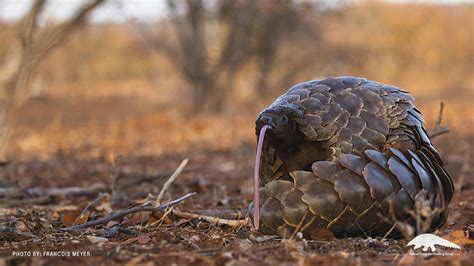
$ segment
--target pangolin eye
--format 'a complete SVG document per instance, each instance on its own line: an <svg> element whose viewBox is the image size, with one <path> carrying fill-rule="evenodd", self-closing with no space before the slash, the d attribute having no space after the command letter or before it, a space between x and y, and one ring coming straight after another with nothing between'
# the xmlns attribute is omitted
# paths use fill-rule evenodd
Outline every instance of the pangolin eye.
<svg viewBox="0 0 474 266"><path fill-rule="evenodd" d="M284 115L282 115L281 120L283 123L288 123L288 116Z"/></svg>

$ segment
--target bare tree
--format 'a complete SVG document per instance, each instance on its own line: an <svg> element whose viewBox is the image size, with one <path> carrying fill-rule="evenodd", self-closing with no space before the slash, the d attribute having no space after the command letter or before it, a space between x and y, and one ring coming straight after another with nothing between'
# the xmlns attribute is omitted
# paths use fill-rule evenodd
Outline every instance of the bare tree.
<svg viewBox="0 0 474 266"><path fill-rule="evenodd" d="M282 45L283 39L290 29L297 28L299 22L301 22L292 6L290 1L261 2L267 5L262 7L262 13L258 22L256 34L256 43L255 56L257 61L258 73L257 90L260 96L264 96L267 92L269 88L268 79L274 65L278 48Z"/></svg>
<svg viewBox="0 0 474 266"><path fill-rule="evenodd" d="M248 54L249 44L248 37L252 30L252 24L254 17L256 1L223 1L219 3L218 14L216 14L219 38L220 46L213 48L219 51L214 59L210 57L205 27L209 22L202 0L187 0L184 7L185 15L180 15L176 1L169 0L168 5L170 15L178 37L179 47L178 56L174 58L181 71L182 76L193 86L192 93L194 107L215 110L221 110L225 102L226 97L231 89L236 70L241 65Z"/></svg>
<svg viewBox="0 0 474 266"><path fill-rule="evenodd" d="M21 22L18 33L18 37L21 44L21 50L18 57L17 71L11 71L11 75L6 80L6 90L9 97L8 101L3 130L0 136L0 153L3 153L11 134L17 123L18 115L18 111L29 97L31 93L29 84L32 76L39 66L50 53L56 48L65 42L69 36L83 26L89 13L105 1L103 0L95 0L85 4L70 18L64 22L52 27L46 27L40 28L38 25L38 18L47 4L47 0L35 0L32 5L29 11L24 17Z"/></svg>
<svg viewBox="0 0 474 266"><path fill-rule="evenodd" d="M293 21L297 18L292 1L287 0L269 1L256 1L250 0L232 1L220 0L209 2L205 2L201 0L190 0L180 1L168 0L168 7L170 22L177 40L176 48L167 40L170 38L153 38L140 27L136 27L154 49L167 55L185 81L190 85L192 101L195 110L222 110L226 104L226 100L232 91L235 78L242 66L249 62L256 62L258 71L258 89L264 94L268 85L266 81L274 63L278 48L282 42L282 35L290 29Z"/></svg>

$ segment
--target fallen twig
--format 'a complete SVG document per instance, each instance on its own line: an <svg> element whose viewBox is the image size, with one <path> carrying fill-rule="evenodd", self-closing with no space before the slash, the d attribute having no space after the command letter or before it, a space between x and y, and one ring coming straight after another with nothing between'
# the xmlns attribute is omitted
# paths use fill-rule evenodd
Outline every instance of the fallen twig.
<svg viewBox="0 0 474 266"><path fill-rule="evenodd" d="M17 231L14 227L10 227L0 226L0 240L11 241L19 241L34 238L38 237L37 236L31 233Z"/></svg>
<svg viewBox="0 0 474 266"><path fill-rule="evenodd" d="M111 192L114 199L117 195L119 190L118 187L118 180L120 176L120 172L119 167L118 167L123 156L121 155L115 156L114 154L114 159L111 164L111 170L110 177L112 185L111 184L112 192Z"/></svg>
<svg viewBox="0 0 474 266"><path fill-rule="evenodd" d="M382 238L382 241L384 241L392 232L396 227L396 223L394 223L391 227L385 234Z"/></svg>
<svg viewBox="0 0 474 266"><path fill-rule="evenodd" d="M101 194L99 194L94 200L87 205L86 206L76 218L73 224L73 226L76 225L83 215L87 212L89 208L100 200L101 196Z"/></svg>
<svg viewBox="0 0 474 266"><path fill-rule="evenodd" d="M309 212L308 210L301 219L298 225L295 229L290 237L290 239L293 239L297 234L303 225L305 219Z"/></svg>
<svg viewBox="0 0 474 266"><path fill-rule="evenodd" d="M109 221L123 217L130 214L142 211L163 211L172 206L176 205L189 198L197 194L195 192L191 192L174 200L156 207L148 206L138 206L123 210L117 212L108 216L92 221L82 224L73 226L68 228L61 229L59 230L69 231L81 229L107 223Z"/></svg>
<svg viewBox="0 0 474 266"><path fill-rule="evenodd" d="M234 220L239 220L243 219L247 216L248 212L245 210L196 210L192 212L194 213L207 216L219 217L218 218Z"/></svg>
<svg viewBox="0 0 474 266"><path fill-rule="evenodd" d="M184 169L189 161L189 159L185 158L175 171L170 177L164 184L156 199L155 204L155 206L159 206L163 197L166 192L170 187L172 184L181 173Z"/></svg>
<svg viewBox="0 0 474 266"><path fill-rule="evenodd" d="M190 219L200 219L210 223L213 224L220 226L225 225L229 226L233 228L237 228L242 227L248 225L248 218L240 220L232 220L224 219L216 217L191 213L177 210L173 210L173 214L179 217Z"/></svg>
<svg viewBox="0 0 474 266"><path fill-rule="evenodd" d="M431 134L430 133L430 138L432 138L432 139L440 135L451 132L450 131L449 128L447 125L443 126L441 125L444 107L444 102L440 102L440 107L438 117L435 125Z"/></svg>
<svg viewBox="0 0 474 266"><path fill-rule="evenodd" d="M150 224L152 226L159 223L161 225L166 217L168 217L168 216L173 210L173 208L168 208L170 209L166 210L166 212L164 212L161 218L154 222Z"/></svg>

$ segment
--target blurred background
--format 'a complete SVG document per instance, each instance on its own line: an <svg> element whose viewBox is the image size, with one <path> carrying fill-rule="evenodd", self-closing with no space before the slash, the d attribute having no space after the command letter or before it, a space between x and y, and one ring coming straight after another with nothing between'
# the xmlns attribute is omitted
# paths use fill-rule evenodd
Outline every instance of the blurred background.
<svg viewBox="0 0 474 266"><path fill-rule="evenodd" d="M258 113L296 83L332 76L359 76L407 89L415 96L415 103L425 119L427 132L432 132L439 117L440 102L444 102L442 125L448 125L451 132L434 138L433 142L454 181L456 193L450 207L451 213L440 237L454 230L464 238L465 226L472 226L474 219L474 9L473 1L328 1L268 0L0 0L0 242L0 262L39 264L64 264L66 257L16 257L10 250L91 250L92 257L84 257L84 264L136 264L151 260L166 265L175 260L178 265L212 262L219 265L238 258L241 264L271 264L311 262L327 265L350 261L358 264L376 261L386 264L398 260L409 263L416 258L403 249L403 242L340 241L299 246L304 242L254 243L245 227L235 230L202 222L198 219L170 220L169 211L157 216L142 212L124 218L118 226L108 224L95 231L81 231L78 237L72 232L56 231L59 226L92 221L113 211L143 203L159 193L166 182L169 189L162 203L190 192L198 193L178 207L184 210L244 215L253 194L251 178L255 159L255 120ZM454 256L429 256L430 262L472 261L472 248ZM117 231L109 236L115 238L104 246L89 239L90 233L100 236L122 226L128 231ZM185 158L189 158L189 163L173 184L166 181L176 169ZM12 232L35 233L37 239L16 238L9 244ZM143 242L126 228L136 229L149 240Z"/></svg>
<svg viewBox="0 0 474 266"><path fill-rule="evenodd" d="M474 5L469 1L341 1L241 0L233 1L207 0L59 1L0 0L0 102L2 134L0 146L3 160L47 159L60 153L83 157L113 158L119 154L136 155L153 155L198 152L211 149L225 149L252 158L255 144L254 120L258 112L295 83L324 77L346 75L359 76L400 87L412 92L431 130L437 117L440 100L445 102L443 123L449 124L452 132L436 141L449 141L447 146L468 147L473 141L474 100Z"/></svg>

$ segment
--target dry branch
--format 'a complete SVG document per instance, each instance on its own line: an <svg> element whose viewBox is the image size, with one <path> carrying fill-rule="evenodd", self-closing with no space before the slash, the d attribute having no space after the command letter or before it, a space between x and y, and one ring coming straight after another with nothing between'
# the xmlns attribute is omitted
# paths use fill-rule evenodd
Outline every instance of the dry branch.
<svg viewBox="0 0 474 266"><path fill-rule="evenodd" d="M61 25L49 35L43 35L38 44L39 45L38 50L39 53L45 55L49 52L56 46L60 44L67 38L77 29L83 25L88 14L106 0L95 0L83 6L76 12L74 16L65 23Z"/></svg>
<svg viewBox="0 0 474 266"><path fill-rule="evenodd" d="M438 117L435 125L431 134L430 133L430 138L432 138L432 139L443 134L451 132L450 131L448 125L443 126L441 125L444 107L444 102L440 102L440 107Z"/></svg>
<svg viewBox="0 0 474 266"><path fill-rule="evenodd" d="M145 211L152 211L150 212L159 211L163 211L170 207L174 206L191 197L197 194L195 192L191 192L174 200L156 207L148 206L138 206L123 210L117 212L108 216L92 221L79 225L77 225L67 228L60 230L68 231L72 231L86 228L103 224L115 219L121 218L127 215L138 212Z"/></svg>
<svg viewBox="0 0 474 266"><path fill-rule="evenodd" d="M238 220L232 220L224 219L216 217L191 213L177 210L173 210L173 214L179 217L185 218L188 219L200 219L212 224L214 224L220 226L224 225L229 226L233 228L238 228L243 227L248 225L248 219Z"/></svg>
<svg viewBox="0 0 474 266"><path fill-rule="evenodd" d="M101 198L101 194L94 199L94 200L86 205L86 206L76 218L73 224L74 225L76 225L84 214L88 211L90 207L97 203L100 199Z"/></svg>
<svg viewBox="0 0 474 266"><path fill-rule="evenodd" d="M29 239L37 237L34 234L26 232L21 232L16 230L15 227L12 227L0 226L0 241L20 241Z"/></svg>
<svg viewBox="0 0 474 266"><path fill-rule="evenodd" d="M170 187L172 184L174 182L184 169L189 161L189 159L185 158L175 171L165 183L162 188L157 197L155 202L155 206L159 206L164 195Z"/></svg>

